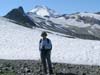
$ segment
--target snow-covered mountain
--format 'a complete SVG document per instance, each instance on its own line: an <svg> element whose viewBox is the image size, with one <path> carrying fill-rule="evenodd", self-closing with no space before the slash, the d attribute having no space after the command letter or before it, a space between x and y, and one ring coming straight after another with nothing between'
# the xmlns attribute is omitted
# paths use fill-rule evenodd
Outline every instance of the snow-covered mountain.
<svg viewBox="0 0 100 75"><path fill-rule="evenodd" d="M38 51L39 43L40 35L42 31L46 31L45 29L37 28L32 29L21 26L17 24L11 22L11 20L1 17L0 18L0 59L14 59L12 60L21 59L25 59L32 60L30 59L38 60L40 59L39 50ZM55 62L68 63L73 64L77 64L100 65L100 42L98 41L88 40L76 39L63 37L57 34L60 34L58 33L47 30L48 34L48 38L50 38L52 42L53 46L52 53L52 61Z"/></svg>
<svg viewBox="0 0 100 75"><path fill-rule="evenodd" d="M33 13L42 17L47 16L54 16L58 14L53 10L45 6L41 6L37 5L38 6L34 6L36 7L34 8L28 12Z"/></svg>
<svg viewBox="0 0 100 75"><path fill-rule="evenodd" d="M61 33L62 34L64 34L68 36L76 38L89 39L96 40L100 40L100 14L94 13L80 13L68 14L70 15L66 14L61 14L63 15L55 14L57 13L53 10L48 8L49 7L41 6L36 6L35 8L30 11L26 13L25 13L23 9L22 10L20 14L19 9L18 7L17 12L10 12L5 16L8 18L16 21L19 22L27 27L36 27L45 29ZM22 13L23 11L24 15ZM19 14L21 15L18 15Z"/></svg>
<svg viewBox="0 0 100 75"><path fill-rule="evenodd" d="M70 15L66 14L58 15L54 16L47 15L48 14L46 13L45 12L46 8L45 7L41 7L41 5L37 11L36 12L36 8L32 10L34 10L33 13L32 11L27 13L28 16L34 21L35 21L35 24L39 27L46 29L52 30L58 32L68 35L80 38L87 39L100 39L100 34L99 36L100 30L100 15L96 13L86 13L88 12L83 13L79 13L69 14ZM43 15L46 15L48 16L46 16L42 17L44 16L38 15L40 14L34 14L34 11L37 13L39 11L41 12L39 13L44 13ZM44 9L42 12L41 9ZM49 12L49 11L50 10L46 11Z"/></svg>

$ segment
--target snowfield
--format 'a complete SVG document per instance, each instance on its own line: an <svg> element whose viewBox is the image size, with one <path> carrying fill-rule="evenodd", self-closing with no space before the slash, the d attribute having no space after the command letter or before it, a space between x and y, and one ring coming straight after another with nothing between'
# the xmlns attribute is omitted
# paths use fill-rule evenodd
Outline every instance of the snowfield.
<svg viewBox="0 0 100 75"><path fill-rule="evenodd" d="M18 59L22 60L20 59L38 60L40 59L39 50L38 48L39 44L39 39L41 38L40 35L43 30L44 29L39 29L37 28L31 29L24 27L18 25L10 22L8 20L4 19L1 16L0 18L0 59L11 59L15 60ZM52 41L53 46L52 55L52 61L55 62L67 63L74 64L96 65L100 65L100 41L88 40L78 39L68 38L57 35L54 32L53 34L49 33L48 34L48 39L49 37Z"/></svg>

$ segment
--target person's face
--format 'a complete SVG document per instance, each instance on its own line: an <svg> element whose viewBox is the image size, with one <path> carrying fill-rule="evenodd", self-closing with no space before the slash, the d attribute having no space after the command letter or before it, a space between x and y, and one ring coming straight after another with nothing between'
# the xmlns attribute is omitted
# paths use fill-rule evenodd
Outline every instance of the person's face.
<svg viewBox="0 0 100 75"><path fill-rule="evenodd" d="M44 40L46 37L46 35L41 36L43 37Z"/></svg>

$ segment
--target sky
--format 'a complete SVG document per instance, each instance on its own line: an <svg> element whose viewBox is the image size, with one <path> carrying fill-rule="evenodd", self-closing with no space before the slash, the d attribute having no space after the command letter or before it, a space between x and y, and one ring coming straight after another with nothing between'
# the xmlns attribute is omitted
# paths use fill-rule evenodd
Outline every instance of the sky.
<svg viewBox="0 0 100 75"><path fill-rule="evenodd" d="M0 0L0 16L4 16L6 14L11 10L14 8L18 8L19 6L23 6L23 7L25 11L26 12L30 11L32 9L37 5L41 5L46 6L56 11L57 13L62 14L69 14L79 12L100 12L100 0Z"/></svg>

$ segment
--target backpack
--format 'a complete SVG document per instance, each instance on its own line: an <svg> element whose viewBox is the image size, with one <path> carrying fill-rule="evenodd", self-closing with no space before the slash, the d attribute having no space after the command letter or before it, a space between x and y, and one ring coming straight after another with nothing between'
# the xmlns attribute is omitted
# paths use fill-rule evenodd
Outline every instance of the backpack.
<svg viewBox="0 0 100 75"><path fill-rule="evenodd" d="M51 50L52 49L52 45L49 39L47 37L47 43L44 48L46 50ZM40 41L41 44L42 40L42 38Z"/></svg>

